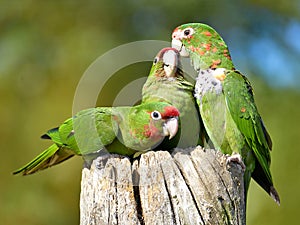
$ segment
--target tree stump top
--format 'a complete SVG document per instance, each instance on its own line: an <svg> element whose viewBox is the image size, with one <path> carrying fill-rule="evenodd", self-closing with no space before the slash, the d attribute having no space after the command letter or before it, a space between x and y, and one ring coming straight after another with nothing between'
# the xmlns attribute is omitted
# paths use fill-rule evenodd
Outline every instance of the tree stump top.
<svg viewBox="0 0 300 225"><path fill-rule="evenodd" d="M82 172L80 209L80 217L81 225L106 224L175 224L245 224L245 206L244 197L243 174L241 166L233 162L226 163L227 157L221 153L214 150L197 148L175 149L172 154L166 151L152 151L142 154L140 158L132 160L123 156L108 154L100 156L93 161L90 168L84 168Z"/></svg>

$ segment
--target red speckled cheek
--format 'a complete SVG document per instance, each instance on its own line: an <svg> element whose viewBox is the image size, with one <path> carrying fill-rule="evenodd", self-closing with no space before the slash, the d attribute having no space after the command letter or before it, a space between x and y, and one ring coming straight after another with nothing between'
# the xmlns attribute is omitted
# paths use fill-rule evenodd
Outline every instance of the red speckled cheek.
<svg viewBox="0 0 300 225"><path fill-rule="evenodd" d="M197 51L202 50L200 49L199 48L192 45L189 45L188 48L191 52L199 52Z"/></svg>
<svg viewBox="0 0 300 225"><path fill-rule="evenodd" d="M143 135L148 138L151 136L151 130L149 126L150 125L144 125L144 130Z"/></svg>
<svg viewBox="0 0 300 225"><path fill-rule="evenodd" d="M203 43L202 46L203 47L207 50L205 51L210 51L211 47L211 43Z"/></svg>
<svg viewBox="0 0 300 225"><path fill-rule="evenodd" d="M172 38L175 39L180 39L181 37L180 38L181 34L180 36L181 30L178 28L177 28L173 31L172 36Z"/></svg>
<svg viewBox="0 0 300 225"><path fill-rule="evenodd" d="M205 53L203 50L199 49L198 48L198 52L202 57Z"/></svg>
<svg viewBox="0 0 300 225"><path fill-rule="evenodd" d="M149 136L146 137L153 139L154 140L159 140L162 136L163 138L163 136L159 130L152 124L151 123L147 133Z"/></svg>
<svg viewBox="0 0 300 225"><path fill-rule="evenodd" d="M209 31L203 31L202 34L205 34L203 35L210 37L208 36L212 36L212 35Z"/></svg>

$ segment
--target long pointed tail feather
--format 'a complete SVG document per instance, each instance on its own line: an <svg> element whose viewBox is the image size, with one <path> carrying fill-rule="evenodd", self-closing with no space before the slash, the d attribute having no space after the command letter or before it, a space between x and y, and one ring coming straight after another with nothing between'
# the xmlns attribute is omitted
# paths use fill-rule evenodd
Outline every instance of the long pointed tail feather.
<svg viewBox="0 0 300 225"><path fill-rule="evenodd" d="M24 166L17 170L12 173L14 174L18 174L27 175L32 174L40 170L42 170L62 162L73 156L74 154L61 148L55 144L54 144L44 151L31 161Z"/></svg>
<svg viewBox="0 0 300 225"><path fill-rule="evenodd" d="M273 183L268 180L267 177L263 171L262 167L258 164L257 164L253 173L252 174L252 178L268 193L279 206L280 204L280 198L278 193L273 185Z"/></svg>

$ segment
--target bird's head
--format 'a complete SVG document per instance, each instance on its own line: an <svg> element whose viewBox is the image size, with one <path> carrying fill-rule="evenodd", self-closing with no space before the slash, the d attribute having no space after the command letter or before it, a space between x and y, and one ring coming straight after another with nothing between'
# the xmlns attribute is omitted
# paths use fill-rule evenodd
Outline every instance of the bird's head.
<svg viewBox="0 0 300 225"><path fill-rule="evenodd" d="M180 59L179 61L180 56L179 51L174 48L168 47L161 50L160 50L154 59L150 74L156 76L154 77L163 78L173 78L178 76L182 76L182 72L180 68Z"/></svg>
<svg viewBox="0 0 300 225"><path fill-rule="evenodd" d="M157 102L153 101L153 102L144 103L138 106L133 107L131 111L129 119L129 123L130 129L129 128L130 135L134 143L130 145L132 149L143 151L156 148L167 136L170 139L174 137L177 133L179 126L179 116L180 114L177 108L165 102Z"/></svg>
<svg viewBox="0 0 300 225"><path fill-rule="evenodd" d="M173 106L166 103L161 102L155 106L154 106L153 110L149 111L148 111L150 116L150 120L147 132L149 136L153 136L153 137L158 135L166 137L169 137L169 139L173 138L176 134L178 130L178 122L180 113L179 112L177 108Z"/></svg>
<svg viewBox="0 0 300 225"><path fill-rule="evenodd" d="M177 49L180 53L180 55L186 57L190 57L194 66L196 70L202 69L206 69L211 68L211 69L220 68L233 69L234 67L227 46L224 41L218 33L211 27L205 24L199 23L190 23L182 25L176 27L172 34L172 47Z"/></svg>

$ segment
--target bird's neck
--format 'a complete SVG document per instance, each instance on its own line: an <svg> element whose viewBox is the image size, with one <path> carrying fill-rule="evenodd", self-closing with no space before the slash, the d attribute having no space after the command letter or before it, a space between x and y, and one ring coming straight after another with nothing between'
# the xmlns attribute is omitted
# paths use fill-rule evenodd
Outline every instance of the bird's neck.
<svg viewBox="0 0 300 225"><path fill-rule="evenodd" d="M233 70L234 66L228 49L225 43L222 41L214 43L213 43L209 41L207 42L203 42L199 45L196 47L191 47L189 48L190 56L193 61L194 67L198 70L207 69L211 69L224 68L228 70Z"/></svg>

